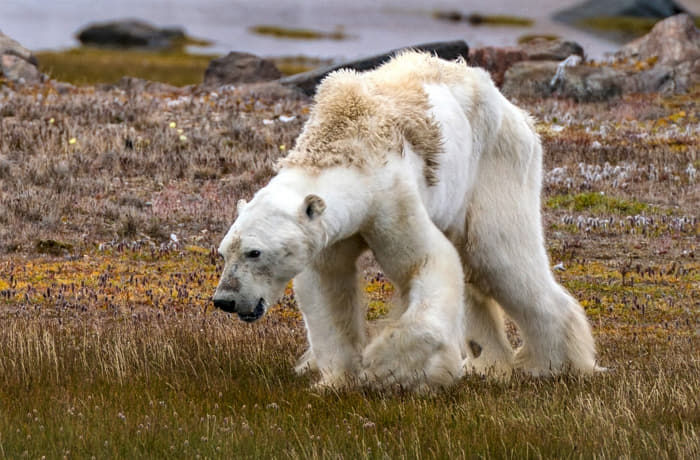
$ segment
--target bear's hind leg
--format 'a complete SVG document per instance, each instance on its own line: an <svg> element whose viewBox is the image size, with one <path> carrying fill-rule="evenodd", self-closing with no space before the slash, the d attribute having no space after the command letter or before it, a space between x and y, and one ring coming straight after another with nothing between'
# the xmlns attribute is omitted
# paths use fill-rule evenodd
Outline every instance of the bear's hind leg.
<svg viewBox="0 0 700 460"><path fill-rule="evenodd" d="M486 284L492 295L519 327L524 344L515 354L515 367L534 375L550 375L559 373L568 369L586 373L596 371L595 348L590 326L582 308L554 279L549 268L544 248L532 248L520 254L514 244L508 256L503 250L499 251L481 248L487 261L481 265L482 283Z"/></svg>
<svg viewBox="0 0 700 460"><path fill-rule="evenodd" d="M595 361L595 346L590 325L583 309L561 286L552 282L548 291L541 295L536 308L523 312L524 316L518 323L524 337L524 345L516 352L515 366L535 375L551 375L567 370L588 373L600 370Z"/></svg>
<svg viewBox="0 0 700 460"><path fill-rule="evenodd" d="M519 111L510 111L504 117L497 142L480 163L479 182L474 188L467 214L466 243L463 256L470 273L470 281L495 299L520 329L524 344L515 357L515 366L535 375L547 375L559 373L569 368L581 372L596 371L594 339L583 309L556 281L550 269L544 241L540 204L542 149L536 134Z"/></svg>

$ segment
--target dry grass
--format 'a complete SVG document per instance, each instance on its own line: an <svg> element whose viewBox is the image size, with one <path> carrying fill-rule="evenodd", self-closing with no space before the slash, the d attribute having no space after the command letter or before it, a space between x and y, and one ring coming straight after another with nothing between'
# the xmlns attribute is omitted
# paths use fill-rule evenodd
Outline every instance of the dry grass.
<svg viewBox="0 0 700 460"><path fill-rule="evenodd" d="M221 268L213 250L230 223L237 198L248 197L273 174L273 162L290 147L308 112L308 103L269 86L222 91L174 90L148 86L140 90L89 87L60 92L50 86L20 89L0 88L0 355L0 456L9 458L258 457L332 458L437 457L554 457L697 458L700 454L700 267L698 260L698 93L669 99L639 95L612 103L582 104L553 100L522 103L537 115L545 147L545 221L551 260L566 267L555 275L582 303L593 323L602 363L614 371L589 378L531 379L520 375L504 385L469 376L453 389L431 397L358 391L320 394L310 389L311 377L296 377L290 369L307 344L292 292L259 323L248 325L210 309L209 302ZM366 271L369 318L383 315L392 287L369 266ZM280 115L297 117L285 124Z"/></svg>
<svg viewBox="0 0 700 460"><path fill-rule="evenodd" d="M281 99L270 89L238 89L220 93L170 90L153 94L117 88L105 89L81 88L62 94L48 86L16 92L4 88L1 99L0 175L2 179L0 201L0 251L28 250L44 239L64 240L75 245L78 251L97 242L121 238L161 240L173 233L195 235L209 245L219 238L219 231L233 219L233 204L240 196L248 196L272 175L275 161L293 141L300 128L305 105L293 98ZM279 122L279 116L300 115L289 123Z"/></svg>
<svg viewBox="0 0 700 460"><path fill-rule="evenodd" d="M116 246L72 261L8 259L0 265L0 279L10 281L1 291L6 306L2 311L3 332L0 336L0 401L13 401L2 406L0 446L6 456L53 457L225 457L229 456L354 457L582 457L694 458L700 453L697 432L700 425L700 359L694 351L700 344L696 331L698 317L679 305L674 308L647 299L639 289L622 289L630 303L588 307L596 329L603 362L614 371L595 377L540 380L519 376L505 385L470 377L451 390L431 397L356 391L324 394L310 390L310 378L295 376L290 368L304 348L304 333L291 294L261 322L250 326L210 309L208 299L218 277L217 258L208 250L172 246L154 251ZM580 298L600 292L599 285L621 288L622 277L616 269L580 266L564 272L563 281ZM665 274L646 277L648 286L661 285L665 296L674 296ZM697 282L697 270L677 277L676 286L682 290ZM384 283L380 277L369 280L368 298L374 298ZM646 310L633 308L632 299L645 303Z"/></svg>

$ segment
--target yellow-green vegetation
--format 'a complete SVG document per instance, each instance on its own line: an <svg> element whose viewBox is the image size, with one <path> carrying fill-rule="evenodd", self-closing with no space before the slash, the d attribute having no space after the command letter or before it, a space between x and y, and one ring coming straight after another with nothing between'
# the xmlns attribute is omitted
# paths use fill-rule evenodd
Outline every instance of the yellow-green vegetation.
<svg viewBox="0 0 700 460"><path fill-rule="evenodd" d="M534 20L527 18L508 15L486 15L478 13L464 14L458 11L447 10L449 11L436 10L431 14L437 19L456 22L465 21L473 25L502 26L528 27L534 25Z"/></svg>
<svg viewBox="0 0 700 460"><path fill-rule="evenodd" d="M47 84L36 87L0 87L0 444L0 457L15 458L344 458L700 458L700 398L700 280L697 175L700 140L694 135L699 91L680 96L636 95L609 102L585 103L554 99L522 103L541 122L544 151L543 219L554 275L583 305L592 324L601 363L613 371L593 376L535 379L517 375L507 383L469 375L451 389L431 395L351 390L320 392L312 387L318 375L298 376L291 369L308 344L291 287L262 320L252 325L212 309L210 300L222 268L215 249L234 218L237 199L250 197L273 175L275 162L293 143L309 114L310 102L278 88L241 86L208 92L148 85L138 90L109 87L62 88ZM372 327L400 297L371 260L362 260L362 286Z"/></svg>
<svg viewBox="0 0 700 460"><path fill-rule="evenodd" d="M111 48L83 47L60 51L43 51L36 53L41 71L48 74L54 79L80 85L103 83L115 83L125 76L135 77L153 81L157 81L177 86L183 86L201 83L206 69L210 61L219 56L189 53L182 48L164 51L130 50ZM271 59L284 75L290 75L314 69L328 62L322 60L301 56L291 56Z"/></svg>
<svg viewBox="0 0 700 460"><path fill-rule="evenodd" d="M625 36L641 36L647 34L660 19L626 16L620 16L608 17L604 16L602 17L595 17L583 19L579 22L581 26L607 32L613 32L620 33ZM695 19L696 26L700 27L700 17Z"/></svg>
<svg viewBox="0 0 700 460"><path fill-rule="evenodd" d="M365 292L368 302L367 315L367 319L374 320L385 316L389 310L389 305L394 292L394 288L382 274L380 273L366 281Z"/></svg>
<svg viewBox="0 0 700 460"><path fill-rule="evenodd" d="M326 39L341 40L347 39L347 36L342 28L337 28L332 32L327 32L302 28L291 28L274 25L258 25L250 28L251 32L262 35L272 36L278 38L310 40Z"/></svg>
<svg viewBox="0 0 700 460"><path fill-rule="evenodd" d="M632 200L628 200L610 196L600 192L586 192L578 194L570 195L571 194L553 196L547 199L546 206L553 208L563 208L572 211L588 211L594 213L608 213L628 215L629 214L633 215L643 213L651 208L648 204Z"/></svg>
<svg viewBox="0 0 700 460"><path fill-rule="evenodd" d="M531 42L535 40L539 40L554 41L560 39L559 35L549 34L526 34L519 37L517 41L520 44L525 44Z"/></svg>
<svg viewBox="0 0 700 460"><path fill-rule="evenodd" d="M180 50L159 52L155 51L114 49L106 48L80 47L63 51L44 51L36 53L41 71L48 74L54 79L79 85L101 83L114 83L124 76L128 76L163 82L177 86L202 83L205 70L211 60L217 56L193 54Z"/></svg>
<svg viewBox="0 0 700 460"><path fill-rule="evenodd" d="M468 16L467 19L471 24L477 25L500 26L528 27L533 25L534 21L532 19L521 17L506 15L483 15L475 13Z"/></svg>
<svg viewBox="0 0 700 460"><path fill-rule="evenodd" d="M306 72L326 65L330 65L332 61L302 56L286 56L282 57L272 58L272 60L280 71L285 75L291 75Z"/></svg>

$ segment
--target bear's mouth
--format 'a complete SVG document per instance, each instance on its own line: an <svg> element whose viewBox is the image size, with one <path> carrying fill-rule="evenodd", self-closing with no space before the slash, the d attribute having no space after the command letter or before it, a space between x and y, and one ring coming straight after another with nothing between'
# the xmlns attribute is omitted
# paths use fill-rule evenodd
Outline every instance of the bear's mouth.
<svg viewBox="0 0 700 460"><path fill-rule="evenodd" d="M243 321L250 323L254 322L261 318L264 314L266 310L265 307L265 303L264 299L260 298L255 308L252 312L246 313L238 313L239 318Z"/></svg>

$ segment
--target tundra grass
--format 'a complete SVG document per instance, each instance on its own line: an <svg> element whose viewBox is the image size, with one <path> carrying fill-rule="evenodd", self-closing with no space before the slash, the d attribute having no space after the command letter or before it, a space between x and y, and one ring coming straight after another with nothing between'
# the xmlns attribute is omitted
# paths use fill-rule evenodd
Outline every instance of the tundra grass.
<svg viewBox="0 0 700 460"><path fill-rule="evenodd" d="M700 454L700 265L698 261L699 216L697 92L669 98L636 95L607 103L582 104L554 99L524 103L536 117L544 146L543 195L546 241L556 277L583 305L594 329L601 364L611 371L593 376L534 379L519 375L503 384L470 375L450 389L430 396L356 389L323 393L311 387L317 376L298 376L290 369L308 344L292 290L258 323L250 325L212 309L209 303L222 266L214 250L235 216L235 201L249 197L273 175L276 160L291 147L309 113L309 102L275 86L230 88L214 91L147 86L143 89L87 87L63 89L49 85L20 88L0 86L0 399L0 457L147 458L315 457L374 458L552 457L697 458ZM370 259L360 263L370 321L383 316L390 307L394 290Z"/></svg>
<svg viewBox="0 0 700 460"><path fill-rule="evenodd" d="M180 457L315 457L504 457L620 456L690 458L699 454L700 404L700 357L691 351L699 346L697 305L700 264L688 263L669 276L665 266L652 276L642 275L630 290L615 264L574 265L560 279L584 303L595 328L602 363L612 371L592 377L565 377L543 380L519 376L504 384L470 376L450 390L427 396L354 390L323 392L311 389L312 377L294 375L291 366L307 345L292 292L261 321L251 325L211 309L209 300L221 268L211 250L172 247L154 252L114 248L91 252L73 261L42 258L5 260L0 266L3 332L0 336L0 426L3 453L8 457ZM381 278L367 278L367 298L386 299L391 290Z"/></svg>

